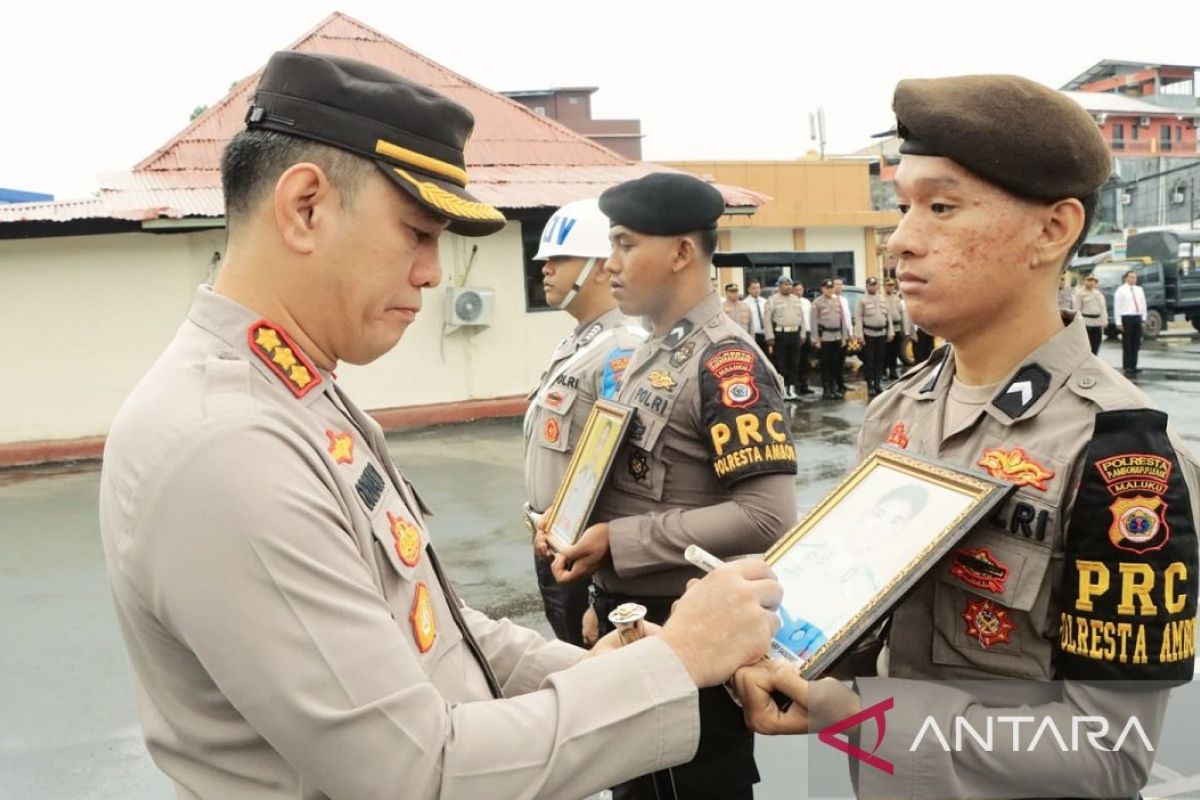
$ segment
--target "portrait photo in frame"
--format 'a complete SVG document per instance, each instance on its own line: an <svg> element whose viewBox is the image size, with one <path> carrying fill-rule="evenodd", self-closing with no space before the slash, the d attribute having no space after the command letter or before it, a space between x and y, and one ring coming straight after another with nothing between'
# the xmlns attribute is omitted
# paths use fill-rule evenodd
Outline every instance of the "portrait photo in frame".
<svg viewBox="0 0 1200 800"><path fill-rule="evenodd" d="M632 419L633 409L628 406L599 398L593 406L552 504L546 513L545 528L552 547L559 550L575 543L585 528L594 506Z"/></svg>
<svg viewBox="0 0 1200 800"><path fill-rule="evenodd" d="M784 623L772 643L772 654L798 664L803 678L817 678L852 644L883 617L907 590L953 548L956 543L1017 487L1012 483L983 473L969 472L885 446L877 448L764 555L785 589L779 613Z"/></svg>

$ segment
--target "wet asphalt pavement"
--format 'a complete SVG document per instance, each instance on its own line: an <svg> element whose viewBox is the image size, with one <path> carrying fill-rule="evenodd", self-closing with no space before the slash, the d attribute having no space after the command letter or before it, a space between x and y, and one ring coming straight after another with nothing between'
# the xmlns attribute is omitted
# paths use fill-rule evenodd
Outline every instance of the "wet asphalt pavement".
<svg viewBox="0 0 1200 800"><path fill-rule="evenodd" d="M0 472L0 716L0 798L72 798L136 800L173 797L169 783L156 769L143 748L128 681L128 668L105 577L97 521L98 470L94 464L81 467ZM430 525L449 573L468 603L495 616L506 616L546 632L533 577L528 538L518 518L523 489L519 419L509 419L431 428L390 436L391 454L436 513ZM853 383L845 402L834 403L810 398L789 405L799 465L795 494L801 511L812 505L854 464L854 443L867 400L862 383ZM1138 384L1172 419L1195 453L1200 451L1200 336L1171 336L1144 346ZM810 796L807 741L801 737L759 738L759 758L763 779L756 797L778 800ZM1193 754L1164 742L1156 780L1194 772ZM1120 343L1106 341L1101 357L1119 367ZM1200 724L1189 723L1194 736Z"/></svg>

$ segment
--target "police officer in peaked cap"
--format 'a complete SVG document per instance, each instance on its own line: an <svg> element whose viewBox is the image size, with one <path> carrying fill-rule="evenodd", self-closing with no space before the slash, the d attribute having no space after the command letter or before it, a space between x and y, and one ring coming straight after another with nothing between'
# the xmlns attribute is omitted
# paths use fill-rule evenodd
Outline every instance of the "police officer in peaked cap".
<svg viewBox="0 0 1200 800"><path fill-rule="evenodd" d="M381 427L357 406L334 376L338 362L368 364L395 346L442 278L437 252L443 231L478 237L503 227L503 215L471 192L463 152L474 122L465 107L369 63L311 53L282 52L268 61L241 131L227 144L222 165L229 242L216 284L199 288L185 322L121 408L107 442L100 489L101 531L116 610L128 651L148 750L184 796L211 798L580 797L634 775L688 761L699 743L697 689L722 684L737 666L766 654L780 591L763 564L729 565L689 590L659 634L618 649L616 638L601 641L592 654L474 611L458 598L433 545L426 505L391 461Z"/></svg>

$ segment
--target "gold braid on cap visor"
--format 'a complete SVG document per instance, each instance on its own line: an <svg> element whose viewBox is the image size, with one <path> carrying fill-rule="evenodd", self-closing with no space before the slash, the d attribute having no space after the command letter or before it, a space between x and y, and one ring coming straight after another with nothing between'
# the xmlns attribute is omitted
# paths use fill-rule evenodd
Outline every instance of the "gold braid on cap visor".
<svg viewBox="0 0 1200 800"><path fill-rule="evenodd" d="M397 167L392 167L395 173L415 187L423 200L453 218L500 221L506 219L499 211L488 204L464 199L430 182L418 180L406 171ZM381 139L376 144L376 153L408 164L424 171L441 176L454 183L465 188L468 178L466 171L454 165L402 147Z"/></svg>

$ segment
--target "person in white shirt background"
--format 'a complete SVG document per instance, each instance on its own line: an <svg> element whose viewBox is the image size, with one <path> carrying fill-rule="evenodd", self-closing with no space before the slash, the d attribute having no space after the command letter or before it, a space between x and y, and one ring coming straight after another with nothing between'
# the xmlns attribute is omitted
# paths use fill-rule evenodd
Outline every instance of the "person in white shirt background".
<svg viewBox="0 0 1200 800"><path fill-rule="evenodd" d="M1138 352L1140 347L1143 324L1147 315L1147 307L1143 289L1137 285L1137 273L1130 269L1124 276L1124 283L1114 292L1113 314L1118 330L1121 334L1123 351L1123 369L1126 376L1131 377L1139 371L1137 367Z"/></svg>
<svg viewBox="0 0 1200 800"><path fill-rule="evenodd" d="M848 346L855 338L853 334L851 311L848 302L843 294L844 281L840 278L834 278L834 294L840 302L842 307L842 316L844 332L844 341ZM840 365L838 371L838 388L843 394L847 391L845 383L845 359L848 347L843 347Z"/></svg>
<svg viewBox="0 0 1200 800"><path fill-rule="evenodd" d="M762 297L762 288L759 280L753 278L747 286L747 294L744 300L751 310L750 332L753 336L761 351L765 354L767 353L767 343L764 325L764 316L767 300Z"/></svg>
<svg viewBox="0 0 1200 800"><path fill-rule="evenodd" d="M797 393L801 395L813 393L808 384L807 376L809 370L812 351L811 340L813 336L813 331L811 326L812 312L812 301L806 297L804 285L798 281L794 284L794 291L801 301L801 313L804 326L801 332L799 361L797 369Z"/></svg>

